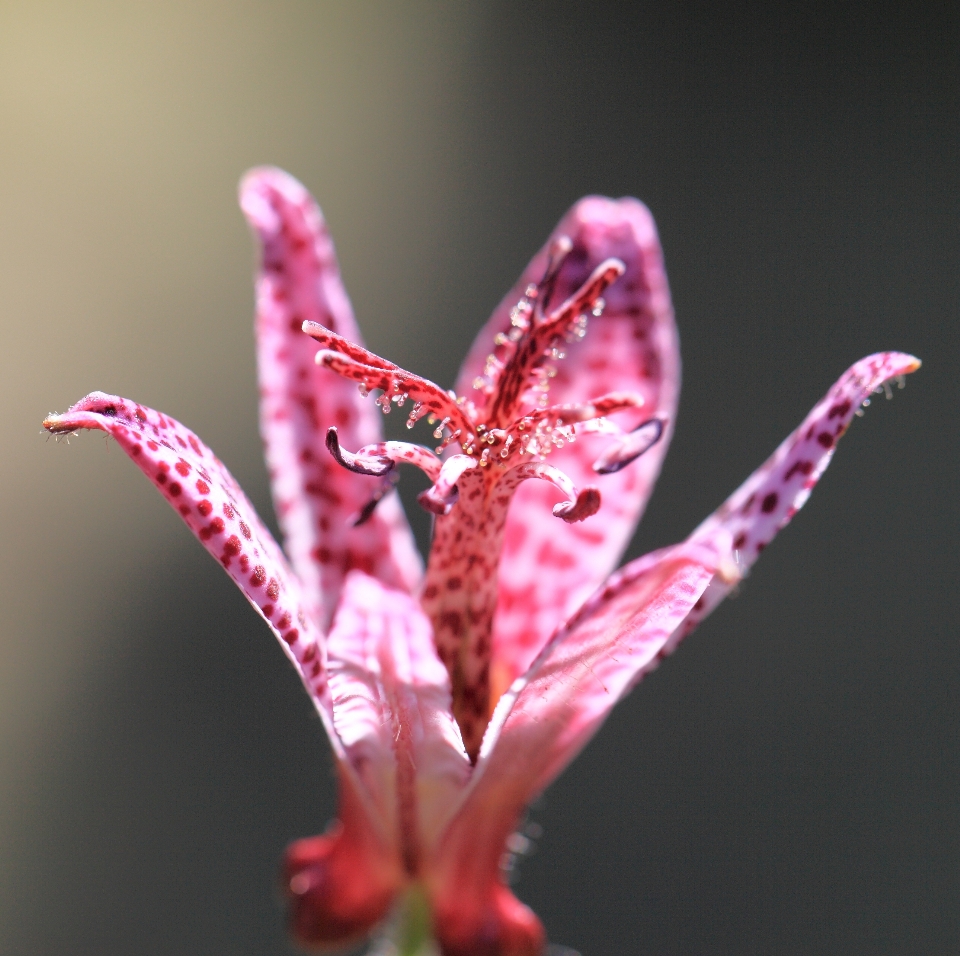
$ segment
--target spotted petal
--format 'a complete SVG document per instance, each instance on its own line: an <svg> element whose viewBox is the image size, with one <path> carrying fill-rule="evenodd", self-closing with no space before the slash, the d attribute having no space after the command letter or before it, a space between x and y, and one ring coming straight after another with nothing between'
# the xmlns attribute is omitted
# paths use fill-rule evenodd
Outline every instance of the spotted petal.
<svg viewBox="0 0 960 956"><path fill-rule="evenodd" d="M460 374L456 391L479 405L484 397L473 385L498 334L510 333L510 313L529 285L542 281L552 249L557 253L559 237L567 236L572 244L553 281L546 310L568 299L606 259L622 261L626 272L604 291L605 307L600 317L590 317L586 336L565 346L567 357L557 360L549 392L550 404L583 403L608 392L638 393L644 400L644 407L617 416L625 429L656 417L666 422L660 441L638 460L619 471L599 478L592 466L612 444L609 434L585 434L550 455L550 461L579 487L598 486L603 502L600 513L583 523L561 527L550 515L554 497L549 489L530 481L518 491L508 518L499 578L499 597L494 636L494 657L501 671L494 679L500 690L525 669L557 625L567 618L615 567L647 503L672 434L680 384L680 359L670 297L655 225L647 208L636 200L589 197L576 204L560 222L544 249L536 256L476 340Z"/></svg>
<svg viewBox="0 0 960 956"><path fill-rule="evenodd" d="M452 922L459 933L466 914L476 913L475 922L494 921L503 902L499 870L506 839L526 805L570 762L641 673L656 663L658 653L703 592L722 563L725 551L683 544L632 565L595 596L572 621L552 638L524 677L518 679L500 701L487 731L473 778L456 815L441 841L437 864L435 908Z"/></svg>
<svg viewBox="0 0 960 956"><path fill-rule="evenodd" d="M845 432L854 416L876 391L890 391L890 380L898 380L920 367L919 359L902 353L888 352L870 355L851 366L811 411L801 424L725 503L695 530L689 540L693 542L710 542L719 536L731 539L734 556L740 574L745 574L774 537L804 504L830 462L839 439ZM721 602L731 589L732 583L716 580L669 643L669 651Z"/></svg>
<svg viewBox="0 0 960 956"><path fill-rule="evenodd" d="M333 245L318 207L302 185L280 170L266 168L250 171L241 185L241 205L263 246L263 259L257 283L257 336L261 405L261 424L276 509L292 564L304 584L305 593L322 626L329 624L343 579L351 568L366 570L390 586L410 592L418 585L422 565L396 494L389 494L366 521L354 527L354 519L382 489L375 480L345 472L334 462L323 445L328 428L336 426L346 447L356 448L379 441L381 433L378 415L370 402L364 402L354 385L313 361L318 347L300 330L304 321L316 322L359 344L361 340L340 276Z"/></svg>
<svg viewBox="0 0 960 956"><path fill-rule="evenodd" d="M50 415L43 425L55 435L83 429L99 429L110 435L156 487L205 548L224 568L267 624L294 665L323 718L336 753L342 758L343 748L333 728L333 715L327 683L325 644L306 606L300 585L274 539L231 474L194 433L167 415L117 396L94 391L62 415Z"/></svg>

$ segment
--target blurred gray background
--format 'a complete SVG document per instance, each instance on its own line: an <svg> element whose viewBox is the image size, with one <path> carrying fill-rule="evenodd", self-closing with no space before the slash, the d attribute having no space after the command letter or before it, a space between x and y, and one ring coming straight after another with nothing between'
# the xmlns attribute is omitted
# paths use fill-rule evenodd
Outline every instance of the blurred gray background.
<svg viewBox="0 0 960 956"><path fill-rule="evenodd" d="M3 1L0 9L0 376L7 399L0 477L0 952L7 956L289 953L273 879L286 842L321 830L334 810L329 754L311 707L261 621L126 458L94 434L58 444L40 435L40 419L96 388L131 396L184 420L219 452L265 515L271 514L256 425L251 242L235 201L236 180L252 164L280 164L307 184L325 208L367 342L394 360L448 385L477 328L566 208L583 193L634 194L650 205L660 225L683 344L685 389L674 446L632 554L681 539L760 463L850 362L879 348L913 351L925 364L892 403L877 402L851 430L814 497L730 602L628 700L533 813L545 830L537 854L523 863L517 892L540 913L552 938L591 956L768 954L954 954L960 950L960 649L958 645L958 16L956 4L438 3ZM226 663L214 652L225 632L235 652Z"/></svg>

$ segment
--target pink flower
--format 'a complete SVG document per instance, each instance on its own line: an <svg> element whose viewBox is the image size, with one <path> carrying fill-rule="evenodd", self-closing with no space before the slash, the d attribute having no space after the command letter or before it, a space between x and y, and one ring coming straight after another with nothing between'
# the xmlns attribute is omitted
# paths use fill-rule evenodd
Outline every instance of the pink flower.
<svg viewBox="0 0 960 956"><path fill-rule="evenodd" d="M292 844L283 869L295 936L305 944L336 945L362 937L404 899L426 900L435 937L445 956L535 956L545 950L543 927L506 887L501 868L506 843L524 809L584 746L614 705L719 603L811 493L852 417L875 391L920 365L899 352L873 355L852 366L764 465L684 542L644 556L611 575L642 513L670 440L681 378L677 338L655 225L647 209L634 199L586 198L573 207L482 331L450 393L363 349L321 214L301 185L277 170L251 172L241 187L241 204L264 247L256 307L262 431L286 557L224 466L194 434L167 415L98 391L43 424L54 434L95 427L112 435L225 569L273 631L313 699L331 741L340 780L340 819L332 832ZM424 571L393 487L398 462L416 464L433 482L419 501L436 515L430 559ZM395 409L411 429L423 417L433 426L437 449L381 439L379 415Z"/></svg>

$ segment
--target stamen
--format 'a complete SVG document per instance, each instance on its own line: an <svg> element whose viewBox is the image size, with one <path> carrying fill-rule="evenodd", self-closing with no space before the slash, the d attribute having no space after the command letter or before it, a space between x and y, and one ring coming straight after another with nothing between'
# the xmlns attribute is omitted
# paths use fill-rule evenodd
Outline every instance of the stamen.
<svg viewBox="0 0 960 956"><path fill-rule="evenodd" d="M327 432L326 441L327 446L333 456L343 467L360 474L383 477L395 468L396 464L403 463L414 465L422 470L432 481L436 481L440 473L442 462L423 446L407 442L389 441L366 445L353 455L340 446L336 427L332 426Z"/></svg>
<svg viewBox="0 0 960 956"><path fill-rule="evenodd" d="M658 418L653 418L641 424L618 440L612 443L593 464L592 469L599 474L609 474L617 472L644 454L660 440L664 431L664 422Z"/></svg>
<svg viewBox="0 0 960 956"><path fill-rule="evenodd" d="M418 496L418 502L427 510L438 515L447 515L459 499L459 491L457 484L461 477L466 471L476 468L478 464L475 459L467 455L455 455L444 462L433 485Z"/></svg>
<svg viewBox="0 0 960 956"><path fill-rule="evenodd" d="M548 481L565 494L568 499L553 506L552 513L568 523L578 522L596 513L600 509L601 499L599 490L593 487L588 487L578 491L568 476L557 468L544 462L532 462L518 465L509 471L500 482L507 482L507 490L512 490L523 481L533 477Z"/></svg>

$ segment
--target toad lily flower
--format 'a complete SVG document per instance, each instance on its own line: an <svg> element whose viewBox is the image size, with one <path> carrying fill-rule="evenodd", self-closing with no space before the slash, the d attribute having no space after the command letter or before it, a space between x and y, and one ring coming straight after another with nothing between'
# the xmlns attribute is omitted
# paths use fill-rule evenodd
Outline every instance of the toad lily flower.
<svg viewBox="0 0 960 956"><path fill-rule="evenodd" d="M283 877L298 941L323 948L355 942L402 904L426 914L423 922L444 956L538 956L547 945L540 922L507 888L502 867L507 841L528 804L586 744L614 705L719 603L811 493L852 417L873 393L920 366L912 356L881 352L853 365L765 464L682 544L656 551L612 573L645 506L672 433L681 373L677 338L655 223L636 199L584 198L567 214L478 338L450 392L363 349L322 216L302 186L278 170L249 173L241 188L241 204L264 248L256 295L262 435L286 556L224 466L192 432L166 415L123 398L96 392L43 424L54 434L97 428L113 436L226 571L271 628L314 701L332 745L340 787L339 820L327 834L294 843L287 852ZM435 516L432 548L424 571L393 487L398 463L417 465L433 484L419 499ZM380 439L380 417L395 408L411 429L426 417L437 448Z"/></svg>

